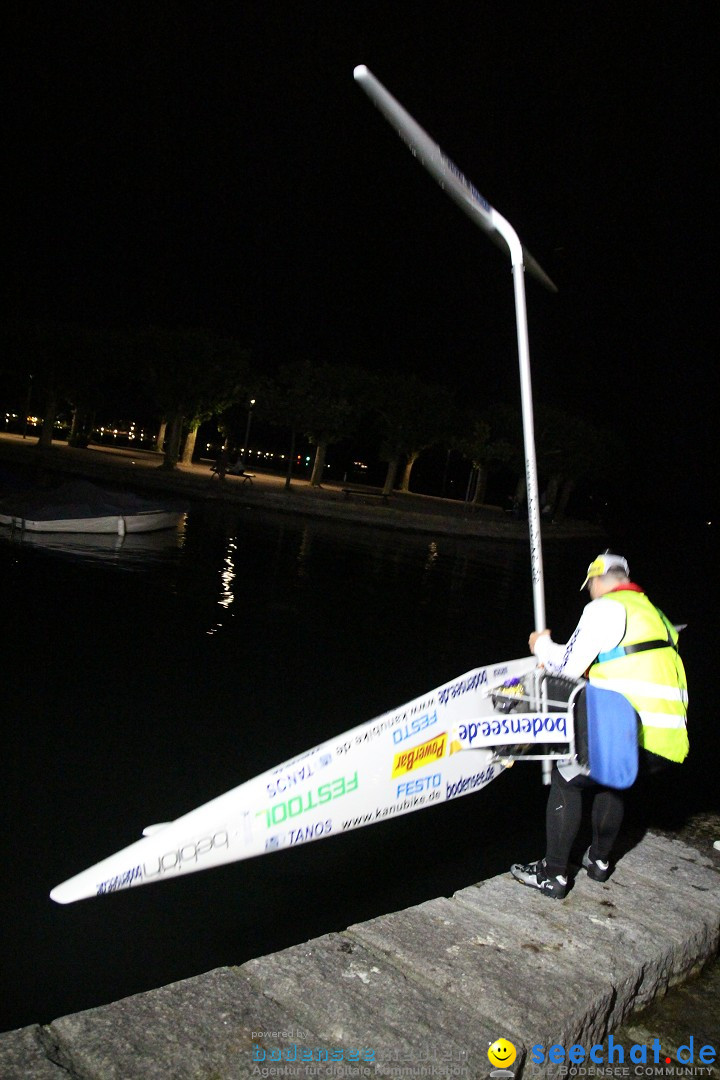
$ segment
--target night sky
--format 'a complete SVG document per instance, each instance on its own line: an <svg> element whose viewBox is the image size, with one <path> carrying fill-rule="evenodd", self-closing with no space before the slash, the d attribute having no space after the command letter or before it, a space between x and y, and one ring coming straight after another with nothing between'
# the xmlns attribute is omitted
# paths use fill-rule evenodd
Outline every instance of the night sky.
<svg viewBox="0 0 720 1080"><path fill-rule="evenodd" d="M71 322L103 327L170 326L204 327L233 335L252 350L257 366L270 371L282 360L307 358L411 371L454 387L484 408L495 400L519 401L511 265L422 169L352 79L355 65L365 63L518 232L560 291L554 296L527 278L528 312L535 396L615 427L627 441L625 454L608 453L607 469L630 494L652 491L671 507L690 506L705 516L714 482L717 347L718 91L716 72L720 8L715 0L673 6L647 2L588 4L484 1L419 4L346 0L181 3L65 2L15 4L6 26L10 59L5 111L7 320Z"/></svg>

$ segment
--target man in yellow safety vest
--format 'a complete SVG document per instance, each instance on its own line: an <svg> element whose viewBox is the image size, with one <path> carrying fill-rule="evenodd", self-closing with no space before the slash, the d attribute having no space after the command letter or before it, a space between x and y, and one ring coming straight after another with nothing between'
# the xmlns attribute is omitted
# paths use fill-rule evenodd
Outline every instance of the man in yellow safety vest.
<svg viewBox="0 0 720 1080"><path fill-rule="evenodd" d="M688 752L686 674L677 649L678 632L661 611L652 604L642 589L631 581L627 561L621 556L606 551L590 564L582 588L588 587L591 599L569 641L564 645L553 642L549 630L531 633L528 646L549 673L575 679L585 676L592 685L623 694L639 717L639 738L643 767L650 772L685 759ZM554 898L564 898L568 885L567 871L570 852L581 822L583 788L594 792L592 813L593 839L581 862L593 880L605 881L610 873L610 854L622 822L624 806L621 791L594 783L578 763L567 760L554 767L546 814L547 847L545 858L529 864L516 864L510 869L515 879Z"/></svg>

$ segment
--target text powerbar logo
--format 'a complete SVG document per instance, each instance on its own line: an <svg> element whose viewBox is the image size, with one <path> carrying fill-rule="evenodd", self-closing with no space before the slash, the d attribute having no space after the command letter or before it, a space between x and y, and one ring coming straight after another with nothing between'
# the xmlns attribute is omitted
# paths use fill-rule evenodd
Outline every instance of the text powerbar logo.
<svg viewBox="0 0 720 1080"><path fill-rule="evenodd" d="M392 778L397 778L423 766L432 764L444 757L447 743L447 733L442 734L416 747L401 752L395 755L393 763Z"/></svg>

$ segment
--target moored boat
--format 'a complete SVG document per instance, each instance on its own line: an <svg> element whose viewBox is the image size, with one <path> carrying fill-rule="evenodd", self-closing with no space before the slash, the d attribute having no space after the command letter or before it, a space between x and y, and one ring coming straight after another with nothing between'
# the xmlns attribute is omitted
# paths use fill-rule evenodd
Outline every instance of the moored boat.
<svg viewBox="0 0 720 1080"><path fill-rule="evenodd" d="M87 481L72 481L50 491L35 491L20 495L12 495L0 500L0 524L23 531L47 533L82 533L123 535L149 532L177 527L185 518L185 511L156 500L145 498L129 492L109 492Z"/></svg>

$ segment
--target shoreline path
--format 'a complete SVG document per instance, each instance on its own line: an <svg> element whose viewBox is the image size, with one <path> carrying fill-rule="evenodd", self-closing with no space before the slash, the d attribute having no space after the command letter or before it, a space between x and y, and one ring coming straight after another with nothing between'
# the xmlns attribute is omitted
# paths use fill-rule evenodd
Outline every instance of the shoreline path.
<svg viewBox="0 0 720 1080"><path fill-rule="evenodd" d="M529 542L528 521L515 519L498 507L468 504L459 500L395 491L385 499L376 498L380 489L368 487L363 494L363 485L327 481L320 487L312 487L307 479L294 478L287 489L284 476L254 469L252 484L230 474L221 482L211 471L212 460L202 460L170 469L163 468L161 454L154 451L92 443L87 449L74 448L55 440L50 448L39 448L37 438L3 433L0 437L0 469L16 464L35 469L39 478L45 473L73 475L114 485L125 485L144 490L163 491L191 500L210 500L249 505L272 511L349 521L396 529L512 540ZM544 522L542 528L543 541L603 536L602 527L585 522L568 520L561 523ZM5 493L0 475L0 496ZM353 489L350 495L345 494L345 487Z"/></svg>

